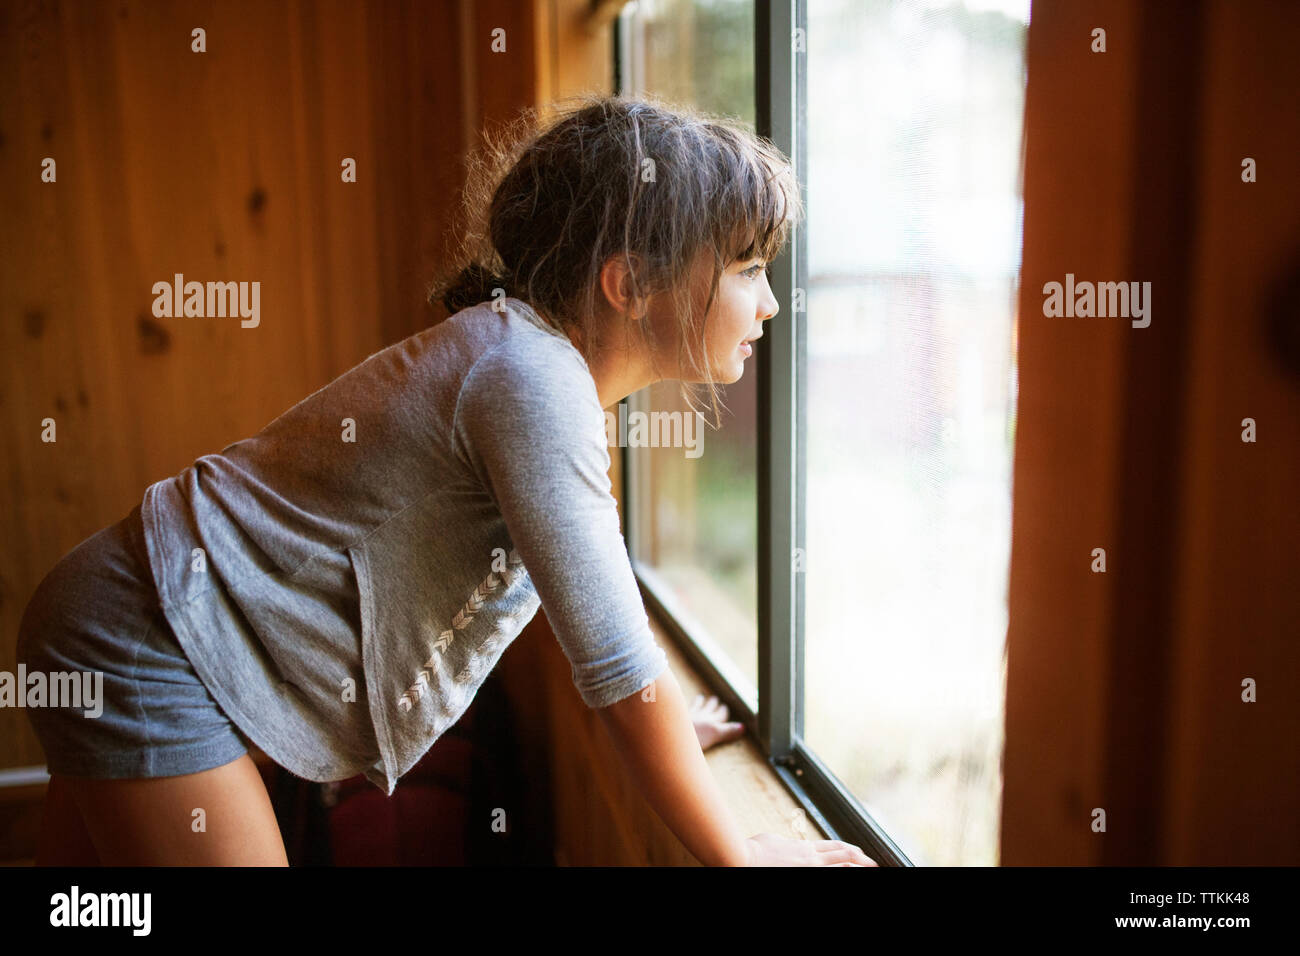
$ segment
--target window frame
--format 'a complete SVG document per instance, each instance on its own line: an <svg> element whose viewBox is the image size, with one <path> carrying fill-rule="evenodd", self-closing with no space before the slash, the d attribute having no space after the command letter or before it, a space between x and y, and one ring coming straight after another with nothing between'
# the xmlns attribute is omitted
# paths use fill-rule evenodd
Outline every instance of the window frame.
<svg viewBox="0 0 1300 956"><path fill-rule="evenodd" d="M802 808L830 838L857 844L880 865L915 866L855 797L806 744L804 737L804 577L795 568L795 548L804 548L805 453L798 435L807 435L804 378L797 373L806 365L806 317L794 309L794 293L807 269L806 230L795 227L785 248L770 264L770 285L786 320L770 323L756 346L758 555L757 559L758 677L757 699L741 687L748 682L701 628L689 619L653 567L637 560L635 506L639 492L629 447L619 448L625 537L631 564L649 612L664 626L693 667L755 737L770 767ZM755 0L756 130L793 159L806 209L806 140L801 123L806 114L806 61L792 49L796 27L807 32L806 0ZM626 94L631 49L626 6L612 22L615 91ZM628 397L633 408L639 403L638 394Z"/></svg>

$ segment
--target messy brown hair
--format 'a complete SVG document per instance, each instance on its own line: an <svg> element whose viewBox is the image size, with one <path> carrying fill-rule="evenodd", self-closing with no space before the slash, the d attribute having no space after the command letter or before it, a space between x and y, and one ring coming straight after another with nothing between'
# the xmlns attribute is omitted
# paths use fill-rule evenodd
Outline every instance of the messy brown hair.
<svg viewBox="0 0 1300 956"><path fill-rule="evenodd" d="M528 108L494 134L488 132L468 160L469 171L460 212L459 253L450 270L429 286L427 299L452 313L504 294L528 302L549 325L572 335L590 364L589 343L595 343L601 268L612 257L624 257L635 297L669 293L679 323L678 366L704 376L716 427L720 421L717 376L704 345L704 321L716 298L721 275L730 263L757 258L768 262L778 254L803 212L791 163L781 151L742 122L652 98L585 95L552 104L544 113ZM701 312L691 296L691 268L702 254L714 262L709 294ZM650 323L641 322L651 348L659 349ZM682 397L694 411L693 391L682 383Z"/></svg>

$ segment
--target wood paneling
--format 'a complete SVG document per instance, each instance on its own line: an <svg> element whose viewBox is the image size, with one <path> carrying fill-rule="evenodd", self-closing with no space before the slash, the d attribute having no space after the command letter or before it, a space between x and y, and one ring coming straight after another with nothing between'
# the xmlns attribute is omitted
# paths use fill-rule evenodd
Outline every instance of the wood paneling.
<svg viewBox="0 0 1300 956"><path fill-rule="evenodd" d="M1002 861L1006 864L1277 864L1300 858L1294 634L1298 613L1295 486L1300 440L1300 394L1268 332L1277 322L1295 324L1294 297L1280 316L1267 299L1283 281L1299 282L1300 195L1294 175L1299 136L1293 109L1300 87L1288 50L1300 32L1300 9L1288 3L1098 3L1088 6L1035 4L1029 32L1024 247L1019 326L1019 411L1014 486ZM1045 318L1043 284L1076 280L1152 282L1150 327L1134 329L1127 318ZM1242 443L1240 422L1249 416L1261 423L1258 443ZM1241 182L1241 160L1249 155L1259 162L1259 183ZM1108 52L1091 53L1091 30L1106 28ZM1259 703L1243 703L1241 681L1258 680ZM1093 548L1106 549L1106 573L1092 572ZM1106 811L1106 832L1092 829L1096 808Z"/></svg>
<svg viewBox="0 0 1300 956"><path fill-rule="evenodd" d="M0 496L0 669L14 669L14 640L22 610L42 575L75 544L129 512L147 486L248 435L370 354L444 317L424 304L425 284L445 257L466 149L478 128L533 103L535 14L532 2L447 0L199 3L118 1L111 3L9 3L0 5L0 311L0 434L3 474ZM257 328L241 328L239 318L155 318L152 286L178 273L197 281L260 281L261 313ZM0 711L0 767L43 763L43 755L21 712ZM490 52L492 26L507 30L507 52ZM357 183L342 183L340 163L348 156L357 162ZM40 182L44 157L57 160L57 184ZM57 443L41 442L41 420L57 420ZM205 29L207 53L191 52L191 29Z"/></svg>
<svg viewBox="0 0 1300 956"><path fill-rule="evenodd" d="M1300 6L1280 1L1244 5L1218 0L1206 6L1199 180L1196 195L1198 226L1194 233L1188 282L1192 317L1183 462L1188 484L1178 512L1184 530L1176 555L1178 573L1169 664L1172 688L1166 714L1166 800L1158 820L1164 862L1180 865L1300 864L1300 655L1295 644L1300 628L1300 353L1300 119L1300 77L1292 52L1300 38ZM1258 183L1241 182L1242 160L1249 155L1258 162ZM1258 703L1242 703L1242 680L1257 681ZM1242 443L1242 419L1257 422L1257 443Z"/></svg>

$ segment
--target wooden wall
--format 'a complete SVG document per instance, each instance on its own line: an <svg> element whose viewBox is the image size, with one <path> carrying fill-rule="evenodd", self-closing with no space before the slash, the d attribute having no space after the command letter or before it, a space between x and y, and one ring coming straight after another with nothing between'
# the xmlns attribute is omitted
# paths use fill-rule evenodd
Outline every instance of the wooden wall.
<svg viewBox="0 0 1300 956"><path fill-rule="evenodd" d="M1272 865L1300 860L1296 623L1300 618L1300 510L1295 505L1300 459L1300 355L1296 303L1300 288L1300 192L1297 188L1300 82L1292 52L1300 30L1300 7L1286 2L1099 3L1035 5L1029 34L1024 246L1019 326L1019 415L1014 484L1002 859L1007 865ZM1081 281L1152 281L1151 323L1138 329L1122 318L1045 318L1043 286L1068 274ZM1091 52L1091 30L1107 30L1108 52ZM1106 573L1092 572L1094 547L1106 549ZM1257 161L1257 182L1241 180L1246 157ZM1242 442L1244 418L1256 422L1257 441ZM1256 702L1241 699L1247 678L1256 682Z"/></svg>
<svg viewBox="0 0 1300 956"><path fill-rule="evenodd" d="M544 6L506 0L259 2L4 3L0 12L0 444L0 669L13 671L16 628L31 592L57 559L89 535L124 516L151 484L260 429L281 412L374 352L440 319L424 302L424 285L444 257L465 153L483 125L533 103L539 66L535 39ZM237 318L156 318L152 286L179 273L198 281L261 281L260 325L245 329ZM0 709L0 768L44 763L39 746L22 712ZM506 29L506 52L490 52L492 28ZM206 30L206 53L191 52L191 29ZM55 419L57 442L41 442L42 419ZM57 182L41 182L44 158L56 160ZM356 160L357 182L341 182L341 163Z"/></svg>

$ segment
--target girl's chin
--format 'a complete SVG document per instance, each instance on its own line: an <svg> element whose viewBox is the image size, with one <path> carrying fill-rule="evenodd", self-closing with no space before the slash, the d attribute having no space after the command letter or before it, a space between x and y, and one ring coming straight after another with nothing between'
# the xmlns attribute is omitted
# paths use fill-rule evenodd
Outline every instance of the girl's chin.
<svg viewBox="0 0 1300 956"><path fill-rule="evenodd" d="M687 384L697 384L702 385L715 384L722 385L731 384L739 380L744 375L744 364L737 360L728 367L719 368L717 378L712 380L699 374L681 377L677 380Z"/></svg>
<svg viewBox="0 0 1300 956"><path fill-rule="evenodd" d="M734 365L730 374L723 380L722 384L732 384L740 380L743 376L745 368L743 363L738 362Z"/></svg>

